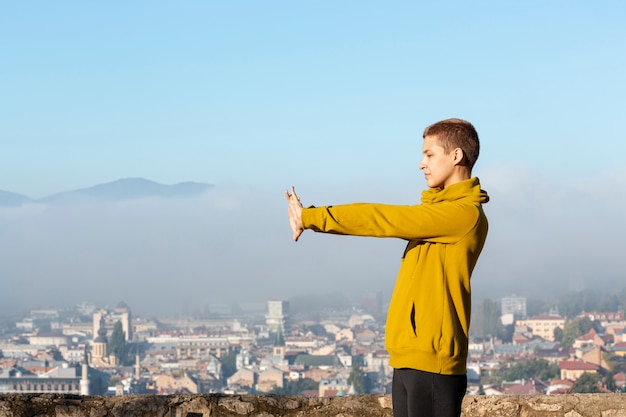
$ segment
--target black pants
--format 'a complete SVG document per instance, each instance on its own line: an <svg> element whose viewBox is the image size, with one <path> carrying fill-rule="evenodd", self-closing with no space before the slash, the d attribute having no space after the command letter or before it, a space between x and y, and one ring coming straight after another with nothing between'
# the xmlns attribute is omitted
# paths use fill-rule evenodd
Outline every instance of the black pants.
<svg viewBox="0 0 626 417"><path fill-rule="evenodd" d="M403 369L394 369L392 387L393 417L459 417L461 412L461 404L467 388L467 375L442 375L411 369L401 368Z"/></svg>

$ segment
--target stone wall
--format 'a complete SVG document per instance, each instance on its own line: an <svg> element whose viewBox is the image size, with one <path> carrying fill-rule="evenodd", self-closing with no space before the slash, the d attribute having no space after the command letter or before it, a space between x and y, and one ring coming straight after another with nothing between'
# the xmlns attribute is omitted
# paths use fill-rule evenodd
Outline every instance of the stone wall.
<svg viewBox="0 0 626 417"><path fill-rule="evenodd" d="M391 396L364 395L328 398L312 398L289 396L222 395L218 394L195 395L143 396L138 395L114 397L105 397L49 394L0 395L0 417L146 417L331 417L392 417ZM574 394L553 396L467 396L463 403L463 417L626 417L626 395L612 394Z"/></svg>

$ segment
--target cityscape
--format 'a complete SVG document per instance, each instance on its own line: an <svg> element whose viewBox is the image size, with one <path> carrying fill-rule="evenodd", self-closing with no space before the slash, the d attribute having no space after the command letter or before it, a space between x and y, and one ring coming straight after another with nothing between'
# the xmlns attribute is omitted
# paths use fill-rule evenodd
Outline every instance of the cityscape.
<svg viewBox="0 0 626 417"><path fill-rule="evenodd" d="M390 393L392 373L384 343L385 300L380 292L364 298L358 304L314 309L300 307L301 300L268 300L263 307L248 311L233 306L230 311L212 312L196 317L170 318L150 318L134 316L131 307L122 302L112 309L84 302L67 309L34 309L20 317L3 317L0 322L0 393L65 393L85 395L172 394L178 393L283 394L320 397ZM577 392L626 392L626 323L620 299L614 295L605 297L586 291L571 295L558 306L514 295L475 303L467 364L468 393L472 395L536 394L553 395ZM575 311L595 305L608 306L607 310Z"/></svg>
<svg viewBox="0 0 626 417"><path fill-rule="evenodd" d="M294 243L284 192L294 186L303 207L323 207L362 202L414 206L428 198L432 174L423 168L425 128L440 120L459 118L473 123L480 137L478 161L460 160L490 198L483 208L489 231L477 263L471 265L471 313L467 349L467 402L484 415L625 415L626 382L626 221L622 192L626 187L624 124L625 82L626 2L267 2L138 2L4 2L1 17L3 104L0 120L0 276L3 282L0 304L0 389L7 411L29 415L57 414L144 415L141 404L120 411L119 403L142 403L154 413L191 417L224 413L245 415L310 415L295 407L283 412L222 396L251 396L279 403L337 404L337 411L314 414L367 416L344 408L346 403L381 404L370 416L391 415L392 372L385 343L388 306L407 245L405 238L369 238L308 231ZM205 407L200 394L215 394L215 408ZM611 402L619 405L612 409L598 407Z"/></svg>

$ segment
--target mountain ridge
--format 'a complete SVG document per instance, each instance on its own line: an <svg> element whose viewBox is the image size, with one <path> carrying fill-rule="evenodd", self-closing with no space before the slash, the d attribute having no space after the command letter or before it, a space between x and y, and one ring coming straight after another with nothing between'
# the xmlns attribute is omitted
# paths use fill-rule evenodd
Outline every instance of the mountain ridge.
<svg viewBox="0 0 626 417"><path fill-rule="evenodd" d="M151 197L167 198L188 197L201 194L213 188L213 184L188 181L170 185L166 185L147 179L139 177L128 177L83 188L56 193L38 199L34 199L18 193L0 190L0 206L9 207L14 207L30 203L53 204L80 201L123 201Z"/></svg>
<svg viewBox="0 0 626 417"><path fill-rule="evenodd" d="M17 206L31 202L35 201L34 200L24 195L8 191L0 190L0 206Z"/></svg>

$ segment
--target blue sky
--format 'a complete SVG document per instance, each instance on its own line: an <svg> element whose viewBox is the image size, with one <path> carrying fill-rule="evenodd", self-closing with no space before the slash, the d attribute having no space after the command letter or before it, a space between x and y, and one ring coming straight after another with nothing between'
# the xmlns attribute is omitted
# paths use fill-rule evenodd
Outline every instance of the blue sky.
<svg viewBox="0 0 626 417"><path fill-rule="evenodd" d="M409 178L421 189L424 183L417 168L423 127L435 121L454 116L472 120L481 135L483 151L476 169L477 176L490 167L523 165L550 176L590 176L620 167L626 144L621 128L626 104L625 3L617 1L493 2L453 2L427 6L414 2L280 2L187 1L180 4L159 1L105 2L8 2L0 15L1 78L0 123L0 189L36 197L127 177L143 177L169 184L187 180L281 190L290 185L393 183Z"/></svg>
<svg viewBox="0 0 626 417"><path fill-rule="evenodd" d="M489 237L473 278L475 296L548 295L587 288L623 288L626 268L626 221L621 194L626 187L624 112L626 105L626 3L621 1L569 1L475 2L267 1L218 1L4 2L0 14L0 189L36 198L128 177L144 177L167 185L190 180L218 185L214 193L194 202L141 201L121 206L47 208L34 205L0 210L0 273L19 286L12 290L14 307L49 302L50 295L62 289L61 299L118 304L119 288L127 289L127 304L144 311L169 305L199 306L211 297L220 302L242 292L265 299L329 289L390 292L404 242L330 237L307 232L296 245L291 240L283 191L294 184L304 204L333 204L356 201L416 204L425 183L418 168L424 126L447 117L460 117L475 123L483 148L474 172L492 198L485 209L490 221ZM197 292L172 294L167 284L174 278L181 288L199 288Z"/></svg>

